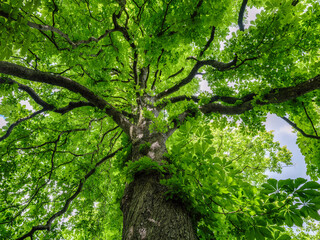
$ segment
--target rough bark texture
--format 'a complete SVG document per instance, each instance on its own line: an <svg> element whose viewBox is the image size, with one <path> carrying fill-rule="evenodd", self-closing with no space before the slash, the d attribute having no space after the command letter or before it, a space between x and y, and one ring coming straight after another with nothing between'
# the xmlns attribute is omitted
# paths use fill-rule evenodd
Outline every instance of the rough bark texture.
<svg viewBox="0 0 320 240"><path fill-rule="evenodd" d="M157 173L144 173L136 175L136 176L134 181L127 186L122 200L123 222L123 234L122 239L127 240L138 240L142 239L149 240L187 240L196 239L191 217L188 212L179 201L170 200L166 200L164 194L167 190L167 188L159 183L159 177Z"/></svg>
<svg viewBox="0 0 320 240"><path fill-rule="evenodd" d="M144 239L155 240L162 239L166 240L175 239L192 240L196 238L193 226L192 219L187 210L181 202L176 200L167 200L165 194L168 188L160 184L160 174L155 171L152 172L140 172L135 174L134 180L126 188L121 204L121 209L123 213L123 232L122 239L129 240L137 240ZM164 159L163 154L167 152L166 146L167 134L156 132L150 132L149 128L151 121L141 117L138 124L130 129L130 136L132 143L131 161L136 161L145 155L160 165Z"/></svg>

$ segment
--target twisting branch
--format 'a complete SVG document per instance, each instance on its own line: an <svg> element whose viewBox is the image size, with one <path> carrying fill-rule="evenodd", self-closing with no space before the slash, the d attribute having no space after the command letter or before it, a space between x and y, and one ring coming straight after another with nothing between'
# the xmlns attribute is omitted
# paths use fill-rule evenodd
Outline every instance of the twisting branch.
<svg viewBox="0 0 320 240"><path fill-rule="evenodd" d="M94 168L91 169L84 177L80 182L77 189L66 201L64 205L61 210L52 215L46 223L46 225L39 225L32 227L32 229L27 233L21 237L16 240L21 240L25 239L29 237L32 239L33 235L36 231L41 231L45 230L50 231L51 229L52 222L57 218L64 214L68 209L71 202L79 195L83 188L84 184L89 177L94 174L98 167L110 158L114 157L117 153L123 149L123 147L121 147L114 152L101 159L98 163L95 164Z"/></svg>
<svg viewBox="0 0 320 240"><path fill-rule="evenodd" d="M299 84L293 87L281 88L272 89L270 92L262 96L258 99L254 99L257 94L253 93L248 94L241 98L231 97L214 96L211 98L209 103L203 105L198 108L203 114L216 113L224 114L229 115L238 115L250 110L254 108L254 106L258 105L262 106L267 104L276 103L281 103L290 100L294 99L316 89L320 89L320 75L317 76ZM189 117L195 117L196 113L194 109L189 109L182 113L173 120L174 127L168 130L167 135L169 136ZM186 100L191 100L197 103L200 99L194 96L189 97L185 96L178 96L172 98L156 107L160 110L165 107L168 103L172 102L176 102ZM316 136L309 135L307 136L301 129L297 129L305 136L313 138L319 139L320 137ZM237 104L233 106L214 103L216 101L221 101L228 104ZM237 102L241 102L239 105Z"/></svg>
<svg viewBox="0 0 320 240"><path fill-rule="evenodd" d="M29 94L30 96L36 103L40 105L45 109L50 110L48 109L53 109L54 107L53 105L49 104L42 99L36 93L33 89L28 86L21 84L9 78L1 78L0 76L0 84L7 84L11 85L16 84L18 85L18 89L22 90Z"/></svg>
<svg viewBox="0 0 320 240"><path fill-rule="evenodd" d="M3 61L0 61L0 73L2 73L22 78L28 80L36 82L44 83L65 88L72 92L79 94L86 99L92 104L104 111L127 133L131 124L128 119L125 118L123 114L118 111L110 104L101 97L97 95L89 89L75 81L63 76L56 74L48 73L34 70L15 64Z"/></svg>
<svg viewBox="0 0 320 240"><path fill-rule="evenodd" d="M291 126L299 132L305 137L316 139L319 139L320 141L320 137L318 136L311 135L306 133L293 122L289 120L289 119L285 117L280 117L284 120Z"/></svg>
<svg viewBox="0 0 320 240"><path fill-rule="evenodd" d="M237 61L241 63L238 64L235 64L235 66L231 67L230 70L238 68L242 65L244 64L248 61L252 61L257 59L261 57L259 56L254 56L256 57L247 58L243 60Z"/></svg>
<svg viewBox="0 0 320 240"><path fill-rule="evenodd" d="M36 116L37 115L47 111L51 111L62 114L62 115L76 108L82 107L85 106L95 106L92 104L87 102L81 101L77 102L69 102L69 104L65 107L60 108L56 109L54 107L46 108L45 107L41 110L35 112L29 116L20 119L14 123L10 125L4 136L0 137L0 142L9 137L12 131L16 126L22 122L30 119ZM125 112L125 115L131 117L130 114Z"/></svg>
<svg viewBox="0 0 320 240"><path fill-rule="evenodd" d="M34 69L37 70L39 69L37 69L38 65L38 61L41 60L38 56L29 49L28 50L35 58L35 64Z"/></svg>
<svg viewBox="0 0 320 240"><path fill-rule="evenodd" d="M182 96L178 96L167 99L160 104L157 105L157 109L160 110L161 110L165 107L170 103L175 103L187 100L188 101L192 101L196 103L198 103L201 99L200 97L196 96L192 96L180 95ZM238 100L243 101L247 101L249 97L252 98L253 96L246 95L245 98L240 98L224 96L217 96L217 95L211 97L208 103L212 103L217 101L221 101L225 103L231 104L235 104Z"/></svg>
<svg viewBox="0 0 320 240"><path fill-rule="evenodd" d="M127 26L123 27L119 25L118 20L121 16L123 9L124 11L124 6L122 6L121 11L117 14L114 13L112 17L113 23L116 29L121 32L126 41L128 42L133 51L133 62L132 66L133 66L134 79L136 84L138 84L138 68L137 70L138 62L138 57L137 48L132 38L133 37L130 37L129 33L126 27Z"/></svg>
<svg viewBox="0 0 320 240"><path fill-rule="evenodd" d="M56 86L62 87L76 93L80 94L90 102L94 103L98 107L103 109L109 105L105 100L100 97L95 95L92 91L80 84L66 77L60 75L33 70L16 64L2 61L0 61L0 73L2 73L22 78L28 80L36 82L45 83Z"/></svg>
<svg viewBox="0 0 320 240"><path fill-rule="evenodd" d="M200 68L204 66L210 66L215 68L220 71L224 71L229 69L236 64L237 58L237 57L229 63L225 63L214 60L210 60L198 61L197 59L197 62L194 66L190 72L187 77L180 81L179 83L172 87L160 93L156 96L157 101L158 100L171 94L174 92L178 91L179 89L187 84L192 81L192 80L195 76ZM188 59L191 59L196 60L193 56Z"/></svg>
<svg viewBox="0 0 320 240"><path fill-rule="evenodd" d="M66 40L72 47L72 48L76 48L80 45L83 44L87 44L94 41L97 42L98 42L107 36L108 34L116 31L116 29L107 29L102 35L97 38L93 37L93 36L91 37L87 40L82 40L75 42L72 41L67 34L64 33L60 30L54 27L47 25L43 25L30 22L28 22L28 26L29 26L32 28L37 29L43 31L49 31L54 32L58 34Z"/></svg>
<svg viewBox="0 0 320 240"><path fill-rule="evenodd" d="M74 42L69 38L68 34L67 34L63 32L59 29L54 27L55 24L54 19L54 14L56 11L56 5L54 4L55 5L55 9L52 14L53 14L53 26L43 24L39 24L32 22L27 22L27 25L32 28L36 29L42 32L45 31L49 31L53 33L56 33L66 40L73 48L77 48L78 46L82 44L86 44L94 41L97 42L98 42L104 38L110 33L117 31L119 30L115 29L107 29L104 34L103 34L97 38L93 37L94 36L91 37L87 40L82 40ZM0 16L7 18L9 18L10 17L8 13L1 11L0 12ZM16 19L11 19L14 20Z"/></svg>
<svg viewBox="0 0 320 240"><path fill-rule="evenodd" d="M26 117L22 118L18 120L14 123L10 125L6 132L4 136L0 137L0 142L9 137L11 133L14 128L15 127L22 122L32 118L39 114L40 114L46 111L46 109L42 109L42 110L37 111Z"/></svg>
<svg viewBox="0 0 320 240"><path fill-rule="evenodd" d="M238 24L240 31L244 31L243 19L245 10L248 0L243 0L240 10L238 18Z"/></svg>
<svg viewBox="0 0 320 240"><path fill-rule="evenodd" d="M254 98L257 94L252 93L247 95L240 99L244 101L240 104L233 106L228 106L220 104L213 103L209 103L199 107L200 111L205 114L210 113L219 113L223 114L232 115L241 114L249 110L253 109L254 104L262 106L267 104L276 103L281 103L290 100L294 99L307 93L320 88L320 75L316 76L295 86L283 88L279 88L271 89L270 92L262 96L259 100L255 100Z"/></svg>
<svg viewBox="0 0 320 240"><path fill-rule="evenodd" d="M215 31L216 28L213 26L212 28L210 37L206 44L204 48L200 53L200 57L202 57L205 51L207 50L214 39Z"/></svg>
<svg viewBox="0 0 320 240"><path fill-rule="evenodd" d="M85 0L87 7L88 12L91 18L98 22L103 22L104 20L105 19L99 20L92 15L90 7L90 4L88 0Z"/></svg>

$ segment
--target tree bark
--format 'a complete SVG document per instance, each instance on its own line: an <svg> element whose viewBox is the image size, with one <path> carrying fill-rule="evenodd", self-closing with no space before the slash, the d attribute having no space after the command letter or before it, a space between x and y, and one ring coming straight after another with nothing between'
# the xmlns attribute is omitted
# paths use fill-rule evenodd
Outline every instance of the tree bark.
<svg viewBox="0 0 320 240"><path fill-rule="evenodd" d="M172 199L166 200L164 194L167 190L167 188L159 183L159 174L155 173L142 173L136 175L134 181L127 186L122 200L121 209L123 213L123 232L122 239L125 240L175 240L190 240L197 239L195 233L193 226L192 218L183 204L179 201L171 200Z"/></svg>
<svg viewBox="0 0 320 240"><path fill-rule="evenodd" d="M195 240L196 236L193 225L192 218L185 206L178 198L174 199L166 199L165 193L169 190L166 186L160 184L161 174L155 170L151 171L142 171L135 174L134 179L126 188L121 203L121 209L123 213L123 230L122 239L127 240L171 240ZM163 155L167 152L166 145L167 134L149 131L150 121L142 118L137 126L131 127L130 136L132 143L132 151L130 160L134 162L145 156L162 165L165 158ZM146 146L146 142L149 147L141 151L141 146Z"/></svg>

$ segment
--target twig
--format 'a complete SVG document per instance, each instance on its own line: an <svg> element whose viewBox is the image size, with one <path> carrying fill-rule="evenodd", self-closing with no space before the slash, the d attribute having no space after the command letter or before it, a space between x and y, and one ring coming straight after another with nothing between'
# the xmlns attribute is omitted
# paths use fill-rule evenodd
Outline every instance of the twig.
<svg viewBox="0 0 320 240"><path fill-rule="evenodd" d="M310 117L307 111L304 103L302 101L302 105L306 114L306 115L310 122L316 135L317 137L318 135L318 134Z"/></svg>
<svg viewBox="0 0 320 240"><path fill-rule="evenodd" d="M289 120L289 119L285 117L280 117L284 120L290 125L304 136L309 138L320 139L320 137L319 136L315 136L307 134L293 122Z"/></svg>

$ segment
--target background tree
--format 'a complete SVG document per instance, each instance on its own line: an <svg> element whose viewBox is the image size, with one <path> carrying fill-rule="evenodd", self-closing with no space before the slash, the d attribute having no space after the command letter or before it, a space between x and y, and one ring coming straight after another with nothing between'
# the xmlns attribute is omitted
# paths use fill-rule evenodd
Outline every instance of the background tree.
<svg viewBox="0 0 320 240"><path fill-rule="evenodd" d="M272 134L266 132L263 124L267 113L275 113L298 131L298 144L306 159L308 173L316 180L320 172L319 154L320 100L319 49L320 3L315 0L294 1L260 0L246 1L159 0L101 1L88 0L50 1L11 1L2 1L0 11L1 37L0 60L1 111L7 122L0 138L1 159L0 206L0 234L3 239L121 239L153 239L224 239L228 238L261 239L291 239L282 226L302 226L304 218L320 220L319 183L300 178L284 180L266 179L265 170L281 171L281 163L290 163L290 153L273 141ZM247 7L264 8L247 30L244 26ZM199 93L200 79L206 79L213 93ZM229 36L229 26L238 26L239 30ZM30 102L32 110L25 109L23 101Z"/></svg>

